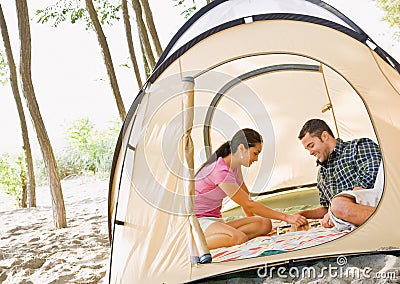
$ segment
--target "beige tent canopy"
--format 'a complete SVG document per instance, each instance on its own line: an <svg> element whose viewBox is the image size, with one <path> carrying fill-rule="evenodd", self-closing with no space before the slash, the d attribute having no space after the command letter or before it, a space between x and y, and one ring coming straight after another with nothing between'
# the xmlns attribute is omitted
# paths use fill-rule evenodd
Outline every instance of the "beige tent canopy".
<svg viewBox="0 0 400 284"><path fill-rule="evenodd" d="M199 10L175 35L160 58L154 71L134 101L124 123L115 153L110 183L109 204L109 226L112 248L109 275L111 283L179 283L277 262L350 253L371 252L389 247L400 248L400 230L395 226L400 210L400 149L397 144L400 138L400 65L355 24L334 8L319 0L216 0ZM221 263L204 263L208 252L203 235L193 214L193 174L211 152L240 128L250 127L259 131L265 139L262 155L258 163L246 171L245 180L252 192L261 194L311 186L315 183L317 170L314 159L308 155L297 139L297 133L308 118L321 118L328 122L337 136L345 140L360 137L368 137L379 143L383 153L384 175L384 192L376 211L367 222L354 231L333 241L309 248L267 256Z"/></svg>

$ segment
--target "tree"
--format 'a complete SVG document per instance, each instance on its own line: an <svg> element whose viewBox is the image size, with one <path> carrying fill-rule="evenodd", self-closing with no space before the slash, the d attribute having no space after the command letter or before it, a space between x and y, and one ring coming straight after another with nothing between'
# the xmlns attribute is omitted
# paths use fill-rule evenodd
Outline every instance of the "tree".
<svg viewBox="0 0 400 284"><path fill-rule="evenodd" d="M137 61L132 38L131 26L128 8L127 1L128 0L122 0L122 7L124 23L129 52L136 79L139 88L143 87L142 86L142 82L140 73Z"/></svg>
<svg viewBox="0 0 400 284"><path fill-rule="evenodd" d="M5 85L8 83L9 78L8 65L5 57L2 51L0 51L0 84Z"/></svg>
<svg viewBox="0 0 400 284"><path fill-rule="evenodd" d="M26 182L26 177L24 171L21 171L21 179L23 191L21 205L23 208L26 207L26 197L28 194L29 200L29 207L36 207L36 200L35 187L36 189L34 170L32 155L29 139L28 131L20 94L18 84L16 67L11 47L7 26L1 5L0 3L0 27L4 44L6 54L10 73L10 82L20 121L21 130L22 134L23 146L23 155L25 158L25 162L27 170L28 175L28 179Z"/></svg>
<svg viewBox="0 0 400 284"><path fill-rule="evenodd" d="M173 6L183 6L184 9L182 13L181 11L181 15L183 15L186 20L188 18L196 11L197 7L195 3L195 0L187 0L189 1L183 0L172 0L177 3ZM207 4L211 2L211 0L207 0ZM187 2L192 2L189 4L187 4Z"/></svg>
<svg viewBox="0 0 400 284"><path fill-rule="evenodd" d="M46 168L52 199L53 216L56 229L57 228L65 228L67 225L65 208L61 185L58 169L51 144L44 124L36 98L31 75L31 40L29 16L27 4L27 0L15 0L17 11L18 25L20 44L20 72L23 92L34 127L39 143L43 158Z"/></svg>
<svg viewBox="0 0 400 284"><path fill-rule="evenodd" d="M140 45L142 53L144 69L145 70L146 78L150 76L151 72L151 67L150 69L149 63L145 55L145 53L144 46L142 41L140 41Z"/></svg>
<svg viewBox="0 0 400 284"><path fill-rule="evenodd" d="M72 24L82 20L86 23L86 29L92 29L93 27L91 20L86 8L85 4L81 5L81 1L77 0L57 0L55 4L47 7L43 9L38 9L36 12L37 22L41 23L45 23L53 21L52 27L58 27L59 24L68 20L68 16ZM113 5L110 0L93 0L96 5L96 11L99 16L99 19L102 25L106 24L111 25L114 20L119 20L118 14L120 10L121 6L119 5Z"/></svg>
<svg viewBox="0 0 400 284"><path fill-rule="evenodd" d="M147 0L132 0L131 4L135 12L140 44L142 45L141 50L146 58L144 68L147 77L149 74L146 64L153 68L156 62L152 46L154 44L155 53L158 57L162 54L162 50L158 35L155 26L150 6ZM68 0L57 0L55 4L42 9L37 10L36 14L39 23L45 23L49 21L53 21L53 26L56 27L62 22L66 21L69 15L72 24L80 20L85 20L87 28L93 28L92 17L86 13L87 9L81 9L80 1ZM122 6L123 16L129 52L139 87L143 86L139 75L139 71L137 65L137 59L133 48L132 33L128 9L127 0L122 0L122 5L113 5L114 0L91 0L97 13L97 17L101 25L107 24L111 24L113 20L119 20L119 11ZM144 12L145 19L142 17Z"/></svg>
<svg viewBox="0 0 400 284"><path fill-rule="evenodd" d="M386 14L384 18L384 20L388 22L389 23L391 27L395 27L397 30L396 35L398 40L400 41L400 0L375 0L378 7L382 9Z"/></svg>
<svg viewBox="0 0 400 284"><path fill-rule="evenodd" d="M97 16L97 13L93 4L92 0L85 0L86 6L92 22L97 35L98 41L102 51L104 62L105 63L110 82L112 88L121 120L123 121L125 119L126 113L122 98L120 92L115 72L110 52L107 41L102 28L99 20Z"/></svg>
<svg viewBox="0 0 400 284"><path fill-rule="evenodd" d="M153 69L155 65L155 60L148 35L146 26L142 16L142 8L140 4L139 0L132 0L132 6L134 10L136 17L137 26L139 33L140 40L143 45L144 54L149 65L151 69Z"/></svg>
<svg viewBox="0 0 400 284"><path fill-rule="evenodd" d="M122 121L125 119L126 113L119 87L107 41L102 28L101 24L107 24L111 25L112 21L119 20L118 14L121 7L120 5L114 5L107 0L93 0L97 5L95 8L92 0L88 1L84 1L85 5L83 7L80 1L68 0L59 0L53 5L36 11L36 15L39 23L46 23L53 20L53 27L57 27L61 23L67 20L68 15L72 24L82 19L86 24L86 29L93 29L96 33L99 44L101 49L109 80L120 117Z"/></svg>
<svg viewBox="0 0 400 284"><path fill-rule="evenodd" d="M143 9L145 16L147 29L150 35L155 46L157 57L160 57L162 53L162 49L157 32L155 26L153 17L151 9L148 0L140 0L141 5Z"/></svg>

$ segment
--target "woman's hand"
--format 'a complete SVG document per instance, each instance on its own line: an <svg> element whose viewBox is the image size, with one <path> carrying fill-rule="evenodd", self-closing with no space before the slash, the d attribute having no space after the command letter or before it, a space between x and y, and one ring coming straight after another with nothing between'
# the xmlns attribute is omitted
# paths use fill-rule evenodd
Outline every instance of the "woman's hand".
<svg viewBox="0 0 400 284"><path fill-rule="evenodd" d="M285 221L290 224L293 224L299 227L302 226L307 225L308 223L307 218L299 214L294 214L292 215L287 215L287 219Z"/></svg>

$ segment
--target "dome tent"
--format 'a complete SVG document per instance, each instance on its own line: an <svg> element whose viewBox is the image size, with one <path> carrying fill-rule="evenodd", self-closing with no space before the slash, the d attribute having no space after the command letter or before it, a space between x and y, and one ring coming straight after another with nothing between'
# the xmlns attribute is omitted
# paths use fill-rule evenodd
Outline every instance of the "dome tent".
<svg viewBox="0 0 400 284"><path fill-rule="evenodd" d="M109 275L110 283L180 283L259 266L291 260L368 252L400 247L400 231L388 225L396 222L400 200L399 158L400 152L396 144L400 134L400 65L355 24L337 10L322 1L314 0L220 0L216 0L199 10L175 35L163 53L150 77L132 104L121 131L115 153L110 181L109 204L109 229L112 242ZM265 139L260 161L245 172L245 180L252 192L261 194L312 186L316 179L315 160L308 156L296 136L306 120L316 117L326 120L336 135L345 140L361 137L369 137L379 144L383 153L384 175L384 191L376 211L362 226L342 237L320 245L284 253L221 263L200 263L209 252L197 220L193 215L193 175L208 155L241 128L250 127L260 132Z"/></svg>

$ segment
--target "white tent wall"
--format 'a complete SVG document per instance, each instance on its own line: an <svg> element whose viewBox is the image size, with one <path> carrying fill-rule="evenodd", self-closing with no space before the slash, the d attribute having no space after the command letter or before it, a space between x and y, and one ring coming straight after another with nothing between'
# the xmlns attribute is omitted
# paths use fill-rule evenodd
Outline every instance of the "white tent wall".
<svg viewBox="0 0 400 284"><path fill-rule="evenodd" d="M324 66L324 73L328 82L325 87L321 72L316 74L293 72L293 77L278 73L259 77L249 80L244 83L250 91L240 90L233 94L236 90L229 91L226 96L230 100L240 101L240 105L248 104L253 106L242 106L246 110L250 110L251 118L257 118L268 113L272 122L272 134L266 130L261 129L268 121L264 119L258 122L250 121L230 105L219 104L218 109L223 113L235 113L233 119L237 125L249 127L256 125L258 130L265 136L267 144L271 138L277 139L276 135L282 135L279 141L272 141L277 149L262 156L272 161L276 166L285 167L290 158L298 163L296 171L291 164L291 171L297 172L301 169L307 168L311 170L300 176L296 174L298 179L289 183L299 185L310 183L315 180L316 173L315 162L312 158L307 158L306 153L296 138L303 123L311 117L321 117L329 123L334 131L336 130L331 111L322 114L321 110L329 101L326 88L329 88L329 94L338 102L340 115L338 121L341 137L345 139L360 137L369 137L376 141L371 123L361 100L349 83L344 80L346 74L339 74ZM271 62L279 61L285 63L304 63L308 57L314 57L321 53L333 61L322 60L323 64L341 65L340 59L347 65L353 64L346 54L337 59L334 55L335 40L321 39L318 33L325 34L321 29L330 30L335 36L342 34L334 30L307 23L295 23L288 21L277 21L284 26L278 29L275 22L258 22L231 28L208 38L191 49L180 58L182 70L206 70L222 62L231 61L213 69L214 73L202 80L210 81L217 71L221 71L232 76L237 76L249 71L254 65L238 59L244 57L259 60L265 64L269 61L265 58L271 56ZM296 31L296 25L303 25L312 27L310 33L316 42L302 40L306 35ZM214 150L234 132L237 127L232 129L231 125L224 128L228 130L222 139L211 139L215 144ZM261 166L263 172L271 171L272 165L265 166L265 160L252 168L253 176L258 175L257 166ZM257 113L258 101L251 96L250 92L255 93L265 105L260 114ZM227 121L215 119L213 127L222 130ZM258 192L266 190L265 186L269 176L265 175L264 182L256 187L253 191ZM275 187L273 183L268 183L269 189L285 187L290 185L277 181ZM286 163L277 163L275 157L280 158L286 150ZM372 57L368 49L356 40L350 39L363 47L363 52ZM221 43L231 43L231 47L220 48ZM283 177L290 179L291 173L287 171ZM266 40L256 34L263 34L268 35ZM307 42L311 45L308 52L306 46L302 47ZM290 41L281 40L283 33ZM282 172L277 171L275 176L282 176ZM276 31L273 38L270 29ZM320 42L325 42L327 46L322 46ZM319 60L315 61L307 60L318 64ZM214 50L212 54L208 54L210 50ZM292 141L289 145L285 140ZM240 35L234 32L240 30ZM243 39L238 43L237 38ZM202 85L198 89L205 89ZM278 80L281 75L283 80ZM343 95L342 90L347 90ZM267 152L269 147L264 147ZM250 184L254 178L250 178ZM360 108L354 107L358 104Z"/></svg>
<svg viewBox="0 0 400 284"><path fill-rule="evenodd" d="M250 1L236 0L230 0L228 1L215 1L217 2L223 2L216 6L198 19L195 25L190 26L182 35L168 54L169 56L180 47L202 33L224 23L228 22L233 19L245 18L249 16L266 13L290 13L308 15L328 20L350 28L344 21L335 15L320 7L311 3L313 1L295 0L288 1L274 0L267 1L263 0L254 0Z"/></svg>
<svg viewBox="0 0 400 284"><path fill-rule="evenodd" d="M119 152L116 169L122 173L114 176L112 197L118 223L114 226L110 276L111 283L172 283L183 282L223 273L290 259L372 251L387 247L400 247L400 231L389 224L396 224L400 201L400 163L400 150L397 144L400 137L400 75L367 46L346 34L325 26L306 22L286 20L270 20L253 22L232 27L211 35L194 45L168 66L148 87L135 115L122 140L124 145ZM183 137L186 130L184 123L185 106L182 102L182 78L189 75L195 77L193 129L191 135L193 140L195 169L200 166L205 157L203 126L208 108L218 91L234 78L256 69L277 64L318 65L318 71L289 71L261 74L243 81L227 90L217 105L211 124L211 145L213 150L240 128L249 127L257 129L265 138L264 149L258 166L248 171L246 181L258 191L305 184L315 181L316 173L315 160L307 155L296 136L306 119L317 117L327 120L334 132L337 126L340 137L346 140L359 137L369 137L379 143L382 149L385 174L385 186L382 199L374 215L362 226L346 236L318 246L286 253L231 262L191 265L191 233L187 200ZM323 107L332 102L332 109L322 113Z"/></svg>
<svg viewBox="0 0 400 284"><path fill-rule="evenodd" d="M319 106L317 111L305 107L300 113L298 107L304 100L301 89L311 82L315 82L315 87L308 91L308 99L318 106L326 105L326 98L318 91L325 90L321 82L319 73L303 72L296 71L292 72L288 71L271 74L261 75L243 82L254 93L258 95L258 101L238 87L231 90L223 97L217 107L220 112L229 114L235 117L238 125L231 130L224 122L218 121L218 117L214 118L213 123L214 127L225 133L229 130L233 132L238 129L249 126L259 131L264 136L264 143L263 152L258 162L247 171L246 180L252 192L264 192L273 189L312 183L315 179L316 173L315 161L308 158L297 139L298 127L297 123L304 122L309 116L314 117L321 114ZM249 114L254 120L253 125L246 124L245 120L239 111L234 109L226 102L235 98L241 106L248 105ZM296 174L304 168L311 169L300 176ZM290 84L280 84L282 78L291 82ZM214 150L220 145L215 144ZM281 102L279 104L273 103L277 101ZM325 116L329 118L330 113ZM227 135L234 135L228 132ZM300 161L295 163L292 161Z"/></svg>
<svg viewBox="0 0 400 284"><path fill-rule="evenodd" d="M383 61L382 58L375 53L373 53L373 55L379 67L387 79L388 84L392 85L393 89L395 89L398 94L400 91L400 81L392 78L397 78L397 77L399 73L390 66Z"/></svg>
<svg viewBox="0 0 400 284"><path fill-rule="evenodd" d="M254 77L242 83L248 88L233 88L226 93L217 106L219 113L233 114L237 121L237 126L227 125L226 120L215 117L213 128L225 134L222 140L216 135L211 134L215 149L232 135L235 129L243 127L253 127L262 133L264 137L264 149L259 161L249 169L246 175L246 182L253 193L270 191L271 190L299 185L309 184L315 181L316 174L315 157L306 158L306 153L296 138L302 123L311 117L320 117L326 120L335 131L332 111L328 111L322 114L320 109L329 102L326 87L329 91L329 95L333 100L340 137L346 140L358 137L369 137L376 141L376 138L369 117L361 99L346 81L328 68L324 68L323 73L319 71L315 72L301 70L270 73ZM214 70L228 72L228 64L235 73L239 68L247 72L249 64L244 59L228 63ZM303 62L300 57L272 55L274 65L277 57L282 57L280 63L294 63ZM216 72L212 72L206 79L208 81L217 76ZM224 205L225 210L235 205L232 201ZM328 77L324 79L335 87L332 89L325 85L323 77ZM268 55L256 57L266 65L268 60L261 60ZM252 114L242 113L247 108ZM307 107L302 107L305 101L306 96ZM255 121L248 121L248 115ZM258 95L258 99L254 99L254 94ZM282 84L282 82L290 82L290 84ZM353 108L348 108L349 104Z"/></svg>
<svg viewBox="0 0 400 284"><path fill-rule="evenodd" d="M176 209L184 214L176 215L170 210L173 205L170 194L183 194L183 187L181 183L177 182L174 173L181 171L179 158L176 148L174 149L175 157L168 157L170 169L165 169L165 165L161 163L163 138L167 141L178 145L180 136L175 136L183 131L183 124L175 124L175 129L167 132L165 126L169 119L164 119L163 114L176 113L183 114L179 103L170 100L170 104L164 105L165 109L159 108L158 99L163 94L153 96L151 92L145 95L139 109L129 142L130 148L124 156L124 167L121 180L119 204L117 209L116 220L122 221L124 225L116 225L114 233L111 269L111 282L122 283L129 281L145 283L147 278L150 284L153 280L167 277L177 282L188 278L190 273L190 258L188 233L189 227L189 216L183 212L185 208L185 203L181 202ZM155 93L159 92L171 91L170 88L154 88ZM143 163L143 167L134 167L134 165ZM168 275L171 268L174 273ZM177 192L168 191L173 189Z"/></svg>
<svg viewBox="0 0 400 284"><path fill-rule="evenodd" d="M368 137L377 143L378 142L374 131L372 123L367 110L365 107L364 103L358 94L348 82L331 69L324 66L323 72L326 79L326 83L332 102L334 109L337 126L339 130L339 137L345 141L361 137ZM332 126L333 131L336 129ZM329 87L333 85L333 88Z"/></svg>

